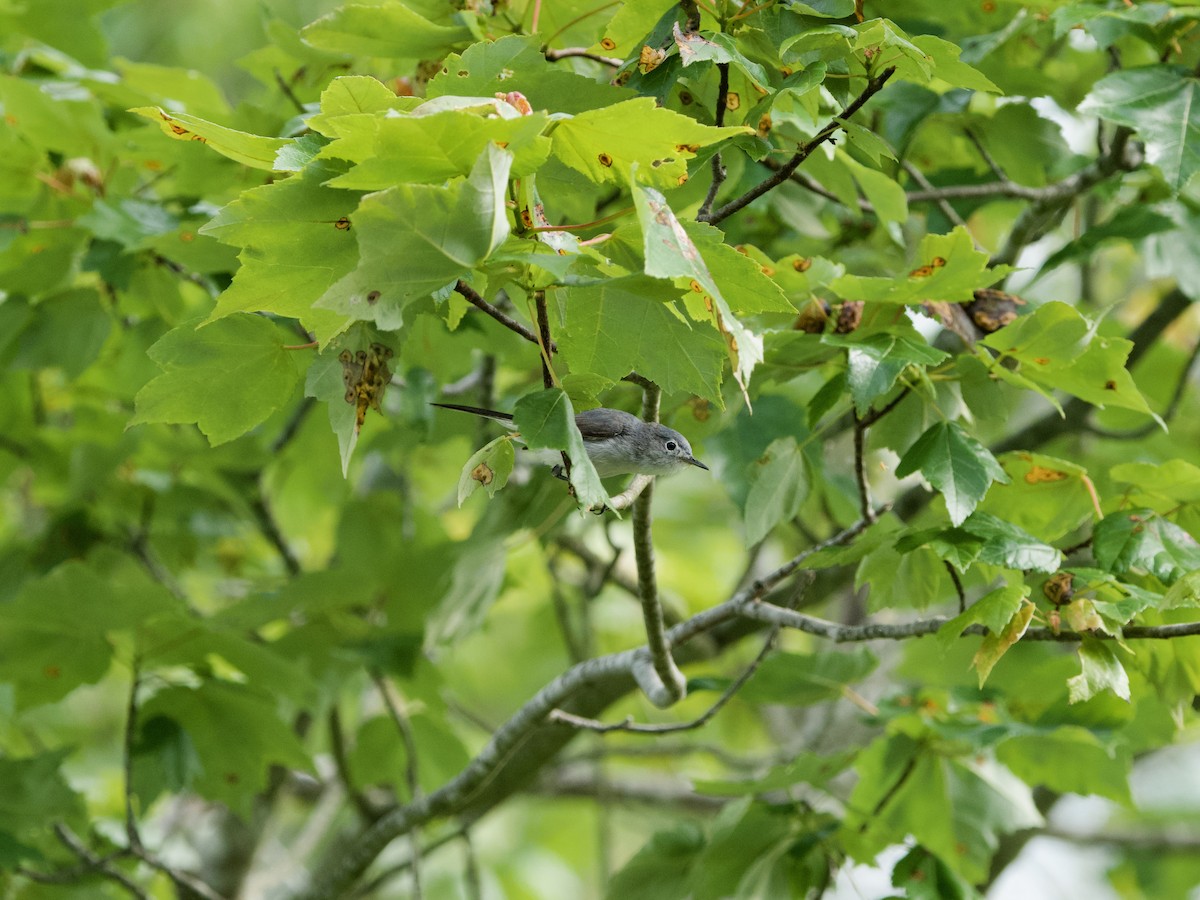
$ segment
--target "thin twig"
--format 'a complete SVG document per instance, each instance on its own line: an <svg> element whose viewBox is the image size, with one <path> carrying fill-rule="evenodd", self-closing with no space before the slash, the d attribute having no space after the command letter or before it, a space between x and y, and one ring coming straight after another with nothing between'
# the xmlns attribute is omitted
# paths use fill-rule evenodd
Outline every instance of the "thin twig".
<svg viewBox="0 0 1200 900"><path fill-rule="evenodd" d="M657 724L636 723L629 717L621 722L608 724L589 718L577 716L559 709L554 710L548 715L551 721L567 724L577 728L603 734L619 731L637 734L663 735L699 729L708 723L720 710L751 678L774 647L779 631L778 625L771 629L766 640L756 657L726 689L713 705L693 720L683 723Z"/></svg>
<svg viewBox="0 0 1200 900"><path fill-rule="evenodd" d="M411 803L418 801L421 796L417 751L415 739L410 722L397 697L393 685L378 671L372 671L371 676L377 687L390 717L395 725L405 749L406 758L405 775ZM419 829L413 829L410 836L410 863L413 885L413 896L418 900L422 897L421 852Z"/></svg>
<svg viewBox="0 0 1200 900"><path fill-rule="evenodd" d="M309 412L315 407L316 401L314 397L304 397L296 407L284 426L271 444L270 453L272 457L279 455L290 443L298 433Z"/></svg>
<svg viewBox="0 0 1200 900"><path fill-rule="evenodd" d="M554 387L557 382L550 360L550 349L553 345L550 329L548 310L544 290L535 290L534 295L538 331L535 341L538 345L541 358L542 374L544 388L548 389Z"/></svg>
<svg viewBox="0 0 1200 900"><path fill-rule="evenodd" d="M255 484L250 501L250 506L256 517L261 531L278 553L289 575L298 575L302 570L302 565L284 536L262 493L261 487Z"/></svg>
<svg viewBox="0 0 1200 900"><path fill-rule="evenodd" d="M295 94L291 86L283 77L278 68L274 68L273 72L276 83L285 97L289 100L300 115L304 115L308 110Z"/></svg>
<svg viewBox="0 0 1200 900"><path fill-rule="evenodd" d="M869 410L867 414L862 416L860 424L864 427L870 427L889 414L911 393L912 389L910 385L905 385L899 393L883 407L877 410Z"/></svg>
<svg viewBox="0 0 1200 900"><path fill-rule="evenodd" d="M566 48L558 49L548 48L543 54L548 61L556 61L566 58L585 58L614 68L622 66L624 60L593 53L584 48Z"/></svg>
<svg viewBox="0 0 1200 900"><path fill-rule="evenodd" d="M528 341L535 344L539 343L537 334L493 305L489 303L464 281L460 280L456 283L455 291L472 304L499 323ZM557 352L557 348L551 341L550 348L551 352Z"/></svg>
<svg viewBox="0 0 1200 900"><path fill-rule="evenodd" d="M853 116L865 103L881 89L895 72L895 67L889 67L878 75L868 79L866 87L844 111L836 116L811 139L801 146L791 158L770 176L744 194L705 216L697 217L699 221L716 224L747 206L756 199L786 181L814 150L833 136L846 120Z"/></svg>
<svg viewBox="0 0 1200 900"><path fill-rule="evenodd" d="M137 694L140 686L140 659L135 655L131 665L130 687L127 696L126 713L122 744L123 792L125 830L127 841L131 852L138 854L143 853L144 849L135 816L133 798L133 749L138 720Z"/></svg>
<svg viewBox="0 0 1200 900"><path fill-rule="evenodd" d="M1013 184L1003 169L986 148L981 139L972 128L965 128L965 134L1000 184Z"/></svg>
<svg viewBox="0 0 1200 900"><path fill-rule="evenodd" d="M707 195L697 214L697 218L702 221L709 215L718 192L726 177L727 171L723 165L721 152L717 150L711 160L712 180ZM723 127L728 100L729 84L729 63L725 62L716 64L719 72L719 86L714 117L716 127Z"/></svg>
<svg viewBox="0 0 1200 900"><path fill-rule="evenodd" d="M339 708L335 703L330 709L327 718L327 724L331 753L338 778L363 822L369 823L378 818L379 813L355 783L351 773Z"/></svg>
<svg viewBox="0 0 1200 900"><path fill-rule="evenodd" d="M858 415L857 409L852 410L854 425L854 452L855 474L860 502L860 513L865 521L869 522L873 521L874 513L866 471L865 460L865 434L868 427Z"/></svg>
<svg viewBox="0 0 1200 900"><path fill-rule="evenodd" d="M464 827L461 834L463 844L464 866L463 874L464 890L469 900L481 900L483 895L480 869L471 836L469 828Z"/></svg>
<svg viewBox="0 0 1200 900"><path fill-rule="evenodd" d="M948 560L944 560L944 565L956 590L960 613L965 612L966 606L966 601L964 587L961 579L956 569Z"/></svg>
<svg viewBox="0 0 1200 900"><path fill-rule="evenodd" d="M97 856L88 849L74 832L64 823L58 822L53 825L54 832L62 844L76 856L88 869L117 883L138 900L151 900L150 895L128 877L105 860Z"/></svg>
<svg viewBox="0 0 1200 900"><path fill-rule="evenodd" d="M392 879L408 871L413 866L413 858L410 858L391 866L357 888L349 895L353 898L371 896ZM449 832L431 841L423 846L420 851L420 858L425 859L436 850L462 837L466 829L464 828Z"/></svg>
<svg viewBox="0 0 1200 900"><path fill-rule="evenodd" d="M983 251L982 247L971 233L968 224L945 198L939 196L933 200L943 214L953 225L961 227L971 236L976 251ZM903 160L901 164L910 177L927 190L934 190L934 186L919 169L907 160Z"/></svg>

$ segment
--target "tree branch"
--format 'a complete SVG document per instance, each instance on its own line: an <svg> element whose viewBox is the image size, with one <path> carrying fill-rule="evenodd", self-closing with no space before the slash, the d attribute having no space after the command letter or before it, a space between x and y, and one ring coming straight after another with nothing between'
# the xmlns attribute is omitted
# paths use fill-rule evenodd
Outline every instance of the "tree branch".
<svg viewBox="0 0 1200 900"><path fill-rule="evenodd" d="M716 224L747 206L756 199L786 181L815 149L835 134L845 120L849 119L873 96L881 89L895 72L895 67L889 67L878 75L868 79L866 87L859 95L843 112L836 116L811 139L801 146L791 158L769 177L739 197L704 216L697 216L697 220L711 224Z"/></svg>
<svg viewBox="0 0 1200 900"><path fill-rule="evenodd" d="M638 585L647 637L646 653L640 653L632 671L647 697L656 707L665 708L680 700L686 694L686 680L674 662L665 634L665 624L662 606L658 596L652 535L652 510L653 484L648 482L634 502L632 519L633 539L638 575ZM651 384L643 389L643 420L650 422L658 422L661 390L657 385Z"/></svg>

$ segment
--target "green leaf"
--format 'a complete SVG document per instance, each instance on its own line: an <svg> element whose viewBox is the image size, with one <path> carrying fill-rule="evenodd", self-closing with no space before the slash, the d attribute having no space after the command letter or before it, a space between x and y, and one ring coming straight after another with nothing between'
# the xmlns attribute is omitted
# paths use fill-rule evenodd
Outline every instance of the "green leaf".
<svg viewBox="0 0 1200 900"><path fill-rule="evenodd" d="M970 882L979 882L987 875L987 866L1003 834L1042 824L1042 819L1031 799L1029 789L1003 770L985 763L975 765L939 756L907 735L894 735L877 740L860 755L855 767L860 779L847 805L849 810L839 835L855 858L869 862L883 847L895 845L907 834Z"/></svg>
<svg viewBox="0 0 1200 900"><path fill-rule="evenodd" d="M854 578L857 589L869 585L868 605L871 611L894 607L907 608L925 608L934 603L948 598L953 587L942 561L931 549L920 547L909 552L899 553L892 545L892 541L888 541L870 549L860 562ZM887 534L877 535L886 540Z"/></svg>
<svg viewBox="0 0 1200 900"><path fill-rule="evenodd" d="M1024 364L1023 370L1032 377L1037 370L1056 371L1068 366L1084 353L1094 332L1093 326L1073 307L1058 301L1051 301L1040 306L1030 314L1019 318L983 339L982 344Z"/></svg>
<svg viewBox="0 0 1200 900"><path fill-rule="evenodd" d="M332 121L343 116L382 113L417 105L420 100L399 97L376 77L362 75L349 75L334 78L322 92L320 99L320 113L308 120L309 127L321 134L332 137L337 133L329 129Z"/></svg>
<svg viewBox="0 0 1200 900"><path fill-rule="evenodd" d="M138 107L130 111L158 122L163 132L176 140L201 142L222 155L242 164L254 168L270 171L276 170L276 159L279 153L292 142L286 139L267 137L234 130L185 113L172 113L157 107Z"/></svg>
<svg viewBox="0 0 1200 900"><path fill-rule="evenodd" d="M980 624L986 627L991 633L1001 633L1021 608L1031 589L1025 584L1012 584L993 590L975 602L962 613L944 624L938 629L937 638L942 647L947 650L955 644L966 629L971 625Z"/></svg>
<svg viewBox="0 0 1200 900"><path fill-rule="evenodd" d="M616 381L635 369L660 385L667 393L681 392L695 394L721 404L720 387L726 353L718 335L704 323L694 324L674 307L679 291L661 280L639 275L607 280L600 284L558 289L566 314L566 330L556 340L573 373L594 373Z"/></svg>
<svg viewBox="0 0 1200 900"><path fill-rule="evenodd" d="M1046 455L1015 451L999 456L999 462L1009 477L1008 482L993 487L981 505L983 510L1045 541L1056 540L1077 528L1082 520L1093 512L1086 471L1078 464Z"/></svg>
<svg viewBox="0 0 1200 900"><path fill-rule="evenodd" d="M1005 93L978 70L958 59L962 51L957 45L932 35L919 35L911 38L912 44L920 49L933 64L933 73L935 77L955 87L1001 94Z"/></svg>
<svg viewBox="0 0 1200 900"><path fill-rule="evenodd" d="M161 587L137 570L139 578L129 576L130 561L117 555L108 561L125 565L116 571L78 561L63 562L45 576L25 582L17 596L0 606L3 626L0 630L0 682L12 686L19 709L60 700L80 685L97 683L109 669L115 649L110 635L116 631L131 631L159 615L168 616L179 613L179 607Z"/></svg>
<svg viewBox="0 0 1200 900"><path fill-rule="evenodd" d="M744 807L735 801L723 809L715 824L708 846L701 851L699 860L689 874L693 900L721 900L734 896L756 896L756 891L743 893L742 888L752 877L759 861L787 843L794 825L790 812L772 808L764 803L751 803Z"/></svg>
<svg viewBox="0 0 1200 900"><path fill-rule="evenodd" d="M82 287L45 297L31 307L31 321L12 333L16 340L16 348L8 364L14 368L36 370L59 367L69 379L78 377L97 360L112 329L113 322L96 289ZM15 312L19 307L19 301L11 298L7 304Z"/></svg>
<svg viewBox="0 0 1200 900"><path fill-rule="evenodd" d="M996 758L1030 786L1046 786L1057 793L1093 794L1127 805L1133 804L1129 787L1129 759L1123 754L1115 752L1090 731L1078 726L1066 725L1047 732L1018 734L1001 742L996 749Z"/></svg>
<svg viewBox="0 0 1200 900"><path fill-rule="evenodd" d="M585 508L597 508L607 505L609 498L589 457L582 437L574 421L574 411L567 395L560 388L552 388L522 397L514 409L514 421L523 441L532 449L546 448L566 451L571 461L570 480L579 501Z"/></svg>
<svg viewBox="0 0 1200 900"><path fill-rule="evenodd" d="M847 348L848 369L847 378L851 394L860 415L865 414L874 401L891 390L900 374L911 365L925 367L935 365L949 358L949 354L912 338L887 332L880 332L860 340L851 335L830 334L821 336L822 344Z"/></svg>
<svg viewBox="0 0 1200 900"><path fill-rule="evenodd" d="M796 706L811 705L844 696L848 684L861 680L878 666L878 660L868 649L862 648L848 652L824 652L808 654L778 653L769 656L739 694L740 698L750 703L781 703Z"/></svg>
<svg viewBox="0 0 1200 900"><path fill-rule="evenodd" d="M83 798L69 786L61 769L64 759L70 754L70 749L60 749L22 758L12 758L0 755L0 784L5 784L5 790L0 793L0 818L6 830L19 834L42 831L54 820L75 820L84 814Z"/></svg>
<svg viewBox="0 0 1200 900"><path fill-rule="evenodd" d="M1042 381L1049 387L1057 388L1082 399L1101 409L1112 406L1143 413L1153 418L1158 424L1163 425L1162 421L1150 408L1124 364L1134 346L1131 341L1121 338L1108 338L1096 336L1090 342L1085 352L1065 369L1040 371L1026 370L1025 374L1032 379Z"/></svg>
<svg viewBox="0 0 1200 900"><path fill-rule="evenodd" d="M1197 80L1187 68L1171 65L1154 65L1114 72L1099 80L1078 108L1080 112L1094 114L1109 121L1135 129L1147 146L1149 161L1159 166L1169 185L1176 191L1181 190L1200 167L1200 113L1197 109Z"/></svg>
<svg viewBox="0 0 1200 900"><path fill-rule="evenodd" d="M1108 515L1097 524L1093 531L1093 553L1100 566L1115 574L1122 575L1139 569L1147 571L1168 586L1187 573L1200 568L1200 545L1184 530L1149 509L1134 509Z"/></svg>
<svg viewBox="0 0 1200 900"><path fill-rule="evenodd" d="M610 879L606 896L610 900L684 900L692 895L686 881L706 843L702 829L697 825L688 823L657 833Z"/></svg>
<svg viewBox="0 0 1200 900"><path fill-rule="evenodd" d="M725 236L718 228L699 222L689 221L682 224L702 257L712 278L720 287L732 310L740 316L766 312L794 313L796 308L762 265L749 255L753 248L737 249L725 242Z"/></svg>
<svg viewBox="0 0 1200 900"><path fill-rule="evenodd" d="M165 334L148 352L164 372L141 389L136 396L136 412L130 424L157 423L196 424L214 446L241 436L263 421L291 398L299 377L293 353L284 349L284 336L276 325L261 317L238 314L202 327L194 319Z"/></svg>
<svg viewBox="0 0 1200 900"><path fill-rule="evenodd" d="M836 158L840 164L846 167L873 207L876 214L882 222L902 223L908 220L909 214L907 196L902 186L890 176L860 163L843 153L839 153Z"/></svg>
<svg viewBox="0 0 1200 900"><path fill-rule="evenodd" d="M1181 502L1190 503L1200 501L1200 467L1184 459L1171 459L1159 464L1140 462L1122 463L1110 468L1110 476L1115 481L1134 485L1140 491L1172 507Z"/></svg>
<svg viewBox="0 0 1200 900"><path fill-rule="evenodd" d="M779 523L789 521L796 516L809 493L809 480L804 457L794 437L789 435L773 441L762 456L752 465L744 513L747 546L752 546L764 539Z"/></svg>
<svg viewBox="0 0 1200 900"><path fill-rule="evenodd" d="M346 4L311 23L300 31L300 35L307 44L322 50L361 56L409 59L440 58L457 45L471 40L471 31L464 26L442 26L429 21L398 0L385 0L374 4Z"/></svg>
<svg viewBox="0 0 1200 900"><path fill-rule="evenodd" d="M365 197L352 219L361 259L357 268L332 285L315 305L362 321L373 321L383 330L396 330L403 324L403 309L411 302L446 287L484 261L508 236L509 226L505 203L511 154L489 143L480 155L468 179L445 186L401 185Z"/></svg>
<svg viewBox="0 0 1200 900"><path fill-rule="evenodd" d="M208 681L195 688L169 687L160 691L142 706L141 715L148 721L160 715L177 722L188 735L203 765L200 771L193 773L192 789L208 799L223 803L239 814L250 814L255 796L268 785L268 767L273 763L309 771L311 764L292 728L279 718L274 699L245 686L217 681Z"/></svg>
<svg viewBox="0 0 1200 900"><path fill-rule="evenodd" d="M483 97L493 97L498 93L521 92L536 109L576 114L634 97L632 91L568 71L547 60L536 36L507 35L497 40L473 44L460 55L452 54L443 61L441 71L426 85L426 97L433 98L449 95Z"/></svg>
<svg viewBox="0 0 1200 900"><path fill-rule="evenodd" d="M972 660L972 665L976 668L979 678L979 686L982 688L995 664L1023 635L1031 622L1036 607L1027 600L1023 599L1018 608L1006 625L999 631L992 632L985 636Z"/></svg>
<svg viewBox="0 0 1200 900"><path fill-rule="evenodd" d="M983 540L978 559L985 563L1015 570L1049 573L1057 571L1063 560L1061 552L1052 546L1041 541L1014 524L982 511L976 511L961 525L964 531Z"/></svg>
<svg viewBox="0 0 1200 900"><path fill-rule="evenodd" d="M978 558L983 547L985 540L961 528L932 528L906 534L896 542L895 549L901 553L908 553L920 547L928 547L944 561L953 565L958 572L966 572Z"/></svg>
<svg viewBox="0 0 1200 900"><path fill-rule="evenodd" d="M892 874L892 886L904 890L904 897L908 900L978 900L982 897L971 884L940 859L921 846L914 848L894 866Z"/></svg>
<svg viewBox="0 0 1200 900"><path fill-rule="evenodd" d="M991 285L1010 270L1003 266L988 268L988 254L975 249L970 234L960 225L947 235L928 235L921 242L915 267L905 278L886 278L843 275L832 282L830 287L839 296L849 300L864 300L898 304L917 304L932 300L966 302L971 300L975 290Z"/></svg>
<svg viewBox="0 0 1200 900"><path fill-rule="evenodd" d="M767 73L763 67L747 58L740 52L734 39L729 35L719 32L697 32L684 34L676 22L673 28L673 37L684 69L698 62L724 63L732 64L743 71L751 81L762 88L770 83Z"/></svg>
<svg viewBox="0 0 1200 900"><path fill-rule="evenodd" d="M1178 226L1173 219L1149 207L1139 205L1122 211L1120 215L1103 224L1090 228L1077 238L1069 242L1055 252L1043 263L1038 271L1039 278L1068 262L1091 259L1101 246L1112 241L1136 242L1151 235L1173 230Z"/></svg>
<svg viewBox="0 0 1200 900"><path fill-rule="evenodd" d="M494 497L495 493L504 487L512 471L515 459L511 435L503 435L490 442L470 457L464 466L458 485L458 503L459 507L479 487L484 487L489 497Z"/></svg>
<svg viewBox="0 0 1200 900"><path fill-rule="evenodd" d="M220 297L209 321L238 312L266 311L298 320L323 342L346 326L346 317L327 310L313 309L312 304L359 262L351 215L359 201L357 194L331 189L323 184L338 171L317 163L299 175L245 191L202 228L201 233L240 249L241 264L231 285Z"/></svg>
<svg viewBox="0 0 1200 900"><path fill-rule="evenodd" d="M512 172L514 176L528 175L537 169L549 155L550 141L541 134L547 122L545 114L518 115L511 117L486 116L478 110L450 110L422 115L420 106L407 115L354 117L352 127L343 127L344 120L335 120L330 129L339 136L320 151L321 158L345 159L355 164L349 171L326 182L330 187L361 190L381 190L400 184L418 183L439 185L450 178L469 174L488 144L495 144L513 155Z"/></svg>
<svg viewBox="0 0 1200 900"><path fill-rule="evenodd" d="M1069 700L1072 704L1088 700L1105 691L1109 691L1125 701L1130 701L1130 687L1128 675L1109 642L1090 637L1085 635L1079 649L1081 673L1068 679Z"/></svg>
<svg viewBox="0 0 1200 900"><path fill-rule="evenodd" d="M918 471L932 486L943 494L952 523L960 526L984 496L993 481L1006 482L1008 477L995 458L984 446L968 434L957 423L939 422L923 433L901 459L896 470L896 476L901 478Z"/></svg>
<svg viewBox="0 0 1200 900"><path fill-rule="evenodd" d="M748 384L753 367L763 359L762 338L749 330L734 316L731 308L709 271L701 254L660 193L652 188L640 185L634 186L634 199L642 231L646 274L656 277L688 279L693 291L698 287L707 292L706 305L718 330L724 339L733 367L733 374L749 406Z"/></svg>
<svg viewBox="0 0 1200 900"><path fill-rule="evenodd" d="M640 97L579 114L558 124L552 133L553 152L562 162L598 183L627 184L635 167L640 182L662 188L675 187L687 181L687 162L696 156L699 149L736 135L752 133L752 129L744 126L717 127L702 125L693 119L657 105L651 97Z"/></svg>

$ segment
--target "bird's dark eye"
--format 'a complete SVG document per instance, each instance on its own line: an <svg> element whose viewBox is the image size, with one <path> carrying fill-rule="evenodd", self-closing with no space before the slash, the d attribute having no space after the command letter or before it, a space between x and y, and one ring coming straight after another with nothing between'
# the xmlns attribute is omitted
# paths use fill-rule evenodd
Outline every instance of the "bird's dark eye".
<svg viewBox="0 0 1200 900"><path fill-rule="evenodd" d="M672 452L676 450L678 446L676 442L672 440L668 440L665 445L665 449L670 452Z"/></svg>

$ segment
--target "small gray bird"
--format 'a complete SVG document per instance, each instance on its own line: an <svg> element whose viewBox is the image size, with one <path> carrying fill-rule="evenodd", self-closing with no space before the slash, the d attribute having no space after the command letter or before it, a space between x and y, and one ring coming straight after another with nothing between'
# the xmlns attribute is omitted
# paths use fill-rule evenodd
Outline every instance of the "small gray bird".
<svg viewBox="0 0 1200 900"><path fill-rule="evenodd" d="M678 432L658 423L649 423L627 412L606 408L597 408L578 413L574 419L583 438L586 451L600 477L629 474L668 475L691 465L707 470L707 466L693 457L689 442ZM465 412L493 420L512 429L514 422L512 415L493 410L463 405L432 403L437 407Z"/></svg>

